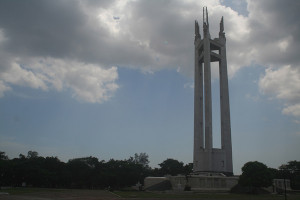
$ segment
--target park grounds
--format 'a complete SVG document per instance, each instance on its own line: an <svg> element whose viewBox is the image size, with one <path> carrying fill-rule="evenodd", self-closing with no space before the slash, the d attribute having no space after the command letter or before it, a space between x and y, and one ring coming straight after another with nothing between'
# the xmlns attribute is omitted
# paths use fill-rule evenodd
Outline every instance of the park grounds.
<svg viewBox="0 0 300 200"><path fill-rule="evenodd" d="M284 200L285 198L288 200L300 200L300 194L298 193L289 194L285 197L284 195L272 194L262 194L258 195L250 194L243 194L221 193L212 193L180 192L169 191L161 192L134 191L132 190L117 190L113 191L103 190L96 190L74 189L58 189L36 188L8 188L0 190L0 200L77 200L81 199L86 200L153 200L161 199L168 200L174 199L179 200L245 200Z"/></svg>

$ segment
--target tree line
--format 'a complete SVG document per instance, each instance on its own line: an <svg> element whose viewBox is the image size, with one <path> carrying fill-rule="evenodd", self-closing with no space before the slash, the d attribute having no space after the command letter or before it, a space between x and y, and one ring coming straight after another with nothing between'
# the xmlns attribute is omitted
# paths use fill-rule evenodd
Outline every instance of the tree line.
<svg viewBox="0 0 300 200"><path fill-rule="evenodd" d="M16 187L25 186L55 188L75 188L98 189L108 188L117 189L135 185L139 182L143 184L144 178L150 176L179 175L177 174L187 175L192 172L192 163L186 164L177 160L169 158L159 164L159 168L151 168L149 165L149 156L145 153L136 154L128 159L120 160L111 159L108 161L100 160L94 156L71 159L67 162L60 161L57 157L42 157L35 151L29 151L26 156L21 153L18 158L9 159L5 152L0 152L0 186L7 186ZM300 161L291 161L282 165L277 169L267 167L265 164L256 161L252 161L246 163L242 168L242 173L239 179L239 185L253 187L251 188L267 187L272 185L272 179L290 179L292 189L300 189Z"/></svg>
<svg viewBox="0 0 300 200"><path fill-rule="evenodd" d="M185 164L174 159L167 159L159 164L160 168L153 168L149 167L148 155L145 153L135 154L134 156L127 159L121 160L110 159L109 161L99 160L94 156L70 159L67 163L61 161L56 157L43 157L34 151L28 151L27 156L20 154L18 158L9 159L5 152L0 152L0 186L9 186L16 187L25 186L55 188L85 188L92 189L115 188L121 188L134 185L139 182L143 183L144 178L148 176L163 176L167 174L173 175L182 174L189 174L192 170L192 164L183 165Z"/></svg>

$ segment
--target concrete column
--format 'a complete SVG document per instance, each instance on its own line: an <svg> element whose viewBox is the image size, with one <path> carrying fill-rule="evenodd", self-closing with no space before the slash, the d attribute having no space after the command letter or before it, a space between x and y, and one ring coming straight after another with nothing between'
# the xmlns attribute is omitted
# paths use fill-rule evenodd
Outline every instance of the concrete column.
<svg viewBox="0 0 300 200"><path fill-rule="evenodd" d="M203 39L204 45L204 87L205 107L205 149L210 150L212 149L212 107L211 88L211 74L210 55L210 41L209 37L207 37Z"/></svg>
<svg viewBox="0 0 300 200"><path fill-rule="evenodd" d="M225 152L225 170L229 172L233 172L232 155L231 130L230 113L229 95L228 82L227 64L226 53L226 41L225 36L220 38L220 42L222 43L222 48L221 46L220 51L221 61L219 62L220 84L220 100L221 122L221 144L223 150L224 148Z"/></svg>
<svg viewBox="0 0 300 200"><path fill-rule="evenodd" d="M200 149L203 149L204 140L203 135L203 68L202 63L199 62L199 50L196 45L195 48L195 72L194 77L195 75L194 84L194 169L198 169L199 168L198 164L199 160Z"/></svg>

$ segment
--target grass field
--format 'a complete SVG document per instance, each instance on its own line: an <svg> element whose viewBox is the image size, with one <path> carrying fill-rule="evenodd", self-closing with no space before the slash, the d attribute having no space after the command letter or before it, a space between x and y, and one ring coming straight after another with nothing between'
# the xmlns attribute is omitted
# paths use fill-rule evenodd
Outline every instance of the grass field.
<svg viewBox="0 0 300 200"><path fill-rule="evenodd" d="M112 193L108 191L100 190L90 190L68 189L55 189L33 188L14 188L10 189L0 190L0 193L9 193L9 195L5 194L0 194L0 200L41 200L39 199L48 200L68 200L78 199L91 200L124 200L128 199L132 200L145 199L160 199L169 200L174 199L181 200L185 199L190 200L243 200L284 200L284 196L280 195L271 194L267 195L243 195L239 194L217 193L190 193L192 192L174 193L171 192L167 193L158 192L120 191L115 191ZM288 194L287 199L290 200L300 200L300 194Z"/></svg>
<svg viewBox="0 0 300 200"><path fill-rule="evenodd" d="M10 189L0 190L0 193L9 193L9 195L5 194L0 194L0 200L55 200L77 200L81 199L86 200L100 200L98 199L107 200L111 200L120 199L118 196L110 192L102 190L93 190L65 189L56 189L36 188L14 188Z"/></svg>
<svg viewBox="0 0 300 200"><path fill-rule="evenodd" d="M11 188L7 189L1 189L0 192L7 193L9 193L11 195L16 195L31 194L43 192L46 193L50 193L63 192L66 190L62 189L55 189L39 188Z"/></svg>
<svg viewBox="0 0 300 200"><path fill-rule="evenodd" d="M284 200L284 196L275 194L253 195L240 194L220 193L166 193L148 192L126 191L115 191L114 193L125 199L135 198L140 199L195 199L206 200L212 199L235 200L240 200L238 199L245 200ZM300 194L289 194L287 197L288 200L300 200Z"/></svg>

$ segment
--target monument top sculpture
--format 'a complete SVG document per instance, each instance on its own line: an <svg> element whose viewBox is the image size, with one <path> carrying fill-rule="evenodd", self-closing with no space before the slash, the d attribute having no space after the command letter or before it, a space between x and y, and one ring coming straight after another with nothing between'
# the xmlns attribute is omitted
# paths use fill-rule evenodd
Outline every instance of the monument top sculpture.
<svg viewBox="0 0 300 200"><path fill-rule="evenodd" d="M209 29L208 14L207 7L203 7L203 29L204 35L209 34ZM209 36L210 38L210 35Z"/></svg>

